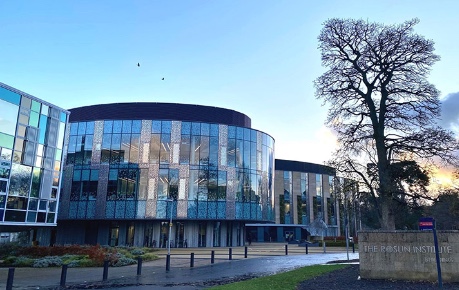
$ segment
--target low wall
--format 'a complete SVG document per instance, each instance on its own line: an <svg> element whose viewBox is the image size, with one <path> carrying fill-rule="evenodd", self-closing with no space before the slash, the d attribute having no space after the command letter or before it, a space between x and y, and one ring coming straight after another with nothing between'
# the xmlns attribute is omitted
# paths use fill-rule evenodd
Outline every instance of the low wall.
<svg viewBox="0 0 459 290"><path fill-rule="evenodd" d="M432 231L362 231L358 233L359 245L360 275L362 279L387 279L421 281L438 281L434 240ZM442 279L446 282L459 282L459 231L437 231L438 244L441 263Z"/></svg>

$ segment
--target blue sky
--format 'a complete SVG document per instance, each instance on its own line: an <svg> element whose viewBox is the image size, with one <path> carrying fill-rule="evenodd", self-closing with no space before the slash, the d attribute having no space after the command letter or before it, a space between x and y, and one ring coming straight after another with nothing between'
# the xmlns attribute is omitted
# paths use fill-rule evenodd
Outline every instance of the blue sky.
<svg viewBox="0 0 459 290"><path fill-rule="evenodd" d="M459 39L457 31L459 24L459 1L357 1L257 0L103 1L22 1L0 1L0 81L66 109L99 103L128 102L168 102L207 105L232 109L248 115L252 120L252 127L272 135L276 140L276 158L322 163L330 158L334 145L333 135L323 126L327 110L314 96L313 80L324 72L317 47L317 37L324 21L330 18L360 18L388 24L399 23L417 16L421 22L415 28L416 32L435 41L436 52L442 59L433 68L430 79L442 93L442 98L459 99L459 84L456 73L459 63ZM457 123L459 106L448 106L449 115Z"/></svg>

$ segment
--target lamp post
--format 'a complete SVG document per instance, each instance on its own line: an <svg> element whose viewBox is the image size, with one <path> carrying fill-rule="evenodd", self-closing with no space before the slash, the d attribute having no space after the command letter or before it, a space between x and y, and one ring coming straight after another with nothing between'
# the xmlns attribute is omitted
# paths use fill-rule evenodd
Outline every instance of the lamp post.
<svg viewBox="0 0 459 290"><path fill-rule="evenodd" d="M170 257L171 239L172 220L173 210L173 199L168 199L165 201L170 202L170 212L169 229L168 244L166 262L166 271L169 271L170 269Z"/></svg>

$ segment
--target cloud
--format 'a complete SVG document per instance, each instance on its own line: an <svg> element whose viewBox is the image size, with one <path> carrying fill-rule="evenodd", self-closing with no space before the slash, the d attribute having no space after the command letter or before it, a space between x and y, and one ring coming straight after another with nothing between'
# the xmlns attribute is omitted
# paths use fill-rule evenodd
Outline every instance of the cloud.
<svg viewBox="0 0 459 290"><path fill-rule="evenodd" d="M292 160L322 164L332 158L332 153L337 149L337 142L336 137L331 130L324 126L322 126L310 135L303 135L302 137L292 140L285 139L285 140L276 139L275 152L275 158L282 159Z"/></svg>
<svg viewBox="0 0 459 290"><path fill-rule="evenodd" d="M449 129L459 133L459 92L455 92L457 93L452 93L447 95L441 102L441 119L439 122L440 125L446 129Z"/></svg>

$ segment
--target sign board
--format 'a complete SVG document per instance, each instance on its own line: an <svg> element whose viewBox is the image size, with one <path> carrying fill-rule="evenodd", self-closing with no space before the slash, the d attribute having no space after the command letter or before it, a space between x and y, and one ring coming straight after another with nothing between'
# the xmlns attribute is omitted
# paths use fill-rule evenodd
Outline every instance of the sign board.
<svg viewBox="0 0 459 290"><path fill-rule="evenodd" d="M434 225L434 219L430 217L419 218L419 230L433 230L435 226Z"/></svg>

